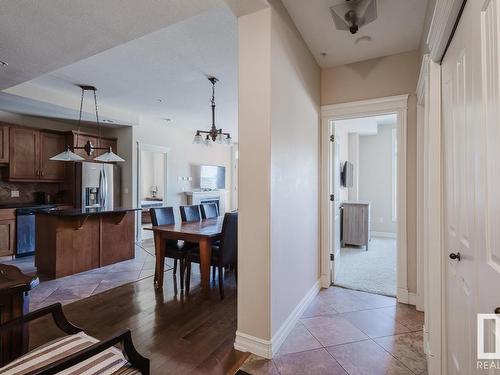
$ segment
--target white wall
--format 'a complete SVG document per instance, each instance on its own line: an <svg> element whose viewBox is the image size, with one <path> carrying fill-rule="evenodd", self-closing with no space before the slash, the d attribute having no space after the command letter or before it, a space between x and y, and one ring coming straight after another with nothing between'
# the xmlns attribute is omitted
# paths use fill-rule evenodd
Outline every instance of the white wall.
<svg viewBox="0 0 500 375"><path fill-rule="evenodd" d="M141 185L142 195L141 200L152 197L152 188L156 186L157 190L156 198L163 198L164 188L166 177L164 171L164 154L159 152L145 151L143 149L141 157Z"/></svg>
<svg viewBox="0 0 500 375"><path fill-rule="evenodd" d="M320 69L308 49L280 1L270 1L270 8L239 18L239 199L238 318L237 344L243 334L262 340L271 341L293 311L319 279L319 131Z"/></svg>
<svg viewBox="0 0 500 375"><path fill-rule="evenodd" d="M395 234L397 230L397 223L392 220L392 131L396 124L378 125L378 135L373 135L359 136L359 200L371 201L371 231L378 232L391 233Z"/></svg>

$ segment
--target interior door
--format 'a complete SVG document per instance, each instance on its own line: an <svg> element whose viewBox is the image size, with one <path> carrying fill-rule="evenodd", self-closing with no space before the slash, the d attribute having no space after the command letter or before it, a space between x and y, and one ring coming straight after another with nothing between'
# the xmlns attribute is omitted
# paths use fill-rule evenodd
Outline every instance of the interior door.
<svg viewBox="0 0 500 375"><path fill-rule="evenodd" d="M340 265L340 230L341 226L340 201L340 162L339 145L335 140L335 126L334 122L330 122L330 136L332 141L330 143L330 191L330 213L331 233L330 237L331 267L332 273L331 277L332 283L335 283L335 279Z"/></svg>
<svg viewBox="0 0 500 375"><path fill-rule="evenodd" d="M474 78L478 68L477 59L478 50L472 37L472 9L468 5L475 2L468 2L442 65L442 98L444 165L444 182L445 228L444 233L446 264L446 313L447 351L447 374L476 374L475 362L476 312L475 302L477 297L476 271L478 238L476 193L479 184L475 177L477 160L474 156L477 150L476 135L479 121L477 107L481 94L474 86Z"/></svg>

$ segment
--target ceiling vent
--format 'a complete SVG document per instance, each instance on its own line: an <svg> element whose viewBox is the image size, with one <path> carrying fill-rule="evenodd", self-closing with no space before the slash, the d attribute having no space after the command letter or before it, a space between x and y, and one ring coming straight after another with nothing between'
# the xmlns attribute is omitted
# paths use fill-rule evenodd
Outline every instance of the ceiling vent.
<svg viewBox="0 0 500 375"><path fill-rule="evenodd" d="M342 3L331 7L330 10L337 30L349 30L351 34L355 34L358 32L359 28L373 21L377 18L377 5L376 0L347 0Z"/></svg>

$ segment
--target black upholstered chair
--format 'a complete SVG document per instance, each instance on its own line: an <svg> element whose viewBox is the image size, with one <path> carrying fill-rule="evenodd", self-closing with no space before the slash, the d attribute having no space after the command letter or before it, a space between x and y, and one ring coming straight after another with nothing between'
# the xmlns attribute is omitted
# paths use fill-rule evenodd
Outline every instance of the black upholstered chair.
<svg viewBox="0 0 500 375"><path fill-rule="evenodd" d="M219 212L218 207L216 203L206 203L200 205L201 217L202 219L206 219L215 218L219 216Z"/></svg>
<svg viewBox="0 0 500 375"><path fill-rule="evenodd" d="M165 246L165 257L174 259L174 276L177 272L177 265L179 262L180 276L180 282L181 290L184 290L184 278L186 266L185 259L187 249L195 251L196 244L189 244L180 242L176 240L166 240L161 246ZM168 225L175 224L174 212L172 207L161 207L159 208L150 208L151 221L153 226L162 225Z"/></svg>
<svg viewBox="0 0 500 375"><path fill-rule="evenodd" d="M225 213L220 241L220 245L212 245L212 254L211 265L218 268L219 288L221 299L224 299L224 268L228 266L234 266L235 276L237 276L237 231L238 213L235 212ZM191 262L200 263L200 256L199 251L189 251L186 256L187 272L186 288L189 293L190 284Z"/></svg>
<svg viewBox="0 0 500 375"><path fill-rule="evenodd" d="M199 205L189 205L185 206L180 206L181 220L184 222L199 221L201 220L200 209Z"/></svg>

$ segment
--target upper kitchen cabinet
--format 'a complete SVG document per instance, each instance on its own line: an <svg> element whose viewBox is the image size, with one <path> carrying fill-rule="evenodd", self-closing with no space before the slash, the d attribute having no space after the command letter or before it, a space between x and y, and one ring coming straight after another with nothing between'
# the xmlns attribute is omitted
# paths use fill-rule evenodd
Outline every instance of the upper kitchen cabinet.
<svg viewBox="0 0 500 375"><path fill-rule="evenodd" d="M66 166L64 162L50 160L51 157L59 153L66 148L66 138L64 134L45 132L40 132L40 160L39 158L40 166L40 178L44 180L57 181L61 181L65 179Z"/></svg>
<svg viewBox="0 0 500 375"><path fill-rule="evenodd" d="M65 166L64 162L48 160L53 156L64 150L66 143L66 138L64 134L53 132L40 131L33 129L12 127L9 132L10 140L9 180L16 181L32 181L63 182L65 178Z"/></svg>
<svg viewBox="0 0 500 375"><path fill-rule="evenodd" d="M115 138L101 137L99 140L99 136L94 134L74 131L73 131L68 134L68 138L70 139L70 146L76 146L83 147L89 140L94 147L103 147L107 148L111 147L115 153L117 149L117 141ZM106 152L106 150L94 150L93 154L89 156L83 149L78 149L73 151L78 155L85 158L87 160L92 160L96 157Z"/></svg>
<svg viewBox="0 0 500 375"><path fill-rule="evenodd" d="M0 164L5 164L9 162L9 126L4 124L0 123Z"/></svg>

